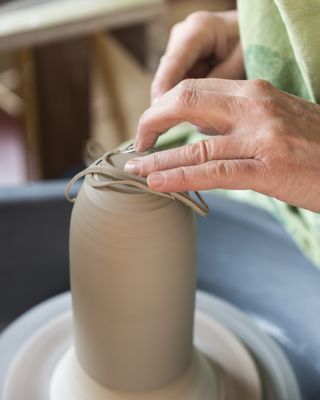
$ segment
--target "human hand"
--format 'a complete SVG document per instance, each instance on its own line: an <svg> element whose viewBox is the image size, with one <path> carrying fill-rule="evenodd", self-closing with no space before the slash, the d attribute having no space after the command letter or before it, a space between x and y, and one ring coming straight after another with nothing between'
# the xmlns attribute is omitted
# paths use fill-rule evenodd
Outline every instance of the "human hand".
<svg viewBox="0 0 320 400"><path fill-rule="evenodd" d="M126 165L126 171L148 177L148 184L153 190L166 192L194 190L203 190L216 188L233 189L250 189L306 209L320 213L320 106L276 89L269 83L263 80L237 81L214 79L185 80L168 92L144 113L139 124L135 147L139 151L143 151L152 146L162 132L182 121L188 121L208 133L215 133L220 135L193 144L152 154L132 161Z"/></svg>
<svg viewBox="0 0 320 400"><path fill-rule="evenodd" d="M152 84L151 97L153 101L172 88L181 81L187 78L201 78L210 77L230 79L241 79L244 75L244 71L242 51L239 39L239 32L237 15L237 11L231 11L215 13L211 12L201 11L190 15L183 21L175 25L172 30L166 51L161 61Z"/></svg>

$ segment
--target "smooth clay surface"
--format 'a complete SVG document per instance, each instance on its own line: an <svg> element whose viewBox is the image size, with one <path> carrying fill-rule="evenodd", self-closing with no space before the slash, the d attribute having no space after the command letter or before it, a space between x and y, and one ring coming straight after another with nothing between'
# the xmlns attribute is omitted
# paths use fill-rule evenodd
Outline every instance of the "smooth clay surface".
<svg viewBox="0 0 320 400"><path fill-rule="evenodd" d="M195 254L195 224L192 210L180 202L143 192L120 191L115 188L95 188L89 185L86 178L78 196L72 214L70 240L71 281L73 300L75 342L77 356L83 369L100 384L111 389L134 391L155 389L172 382L186 370L190 364L192 352L194 301L196 281Z"/></svg>
<svg viewBox="0 0 320 400"><path fill-rule="evenodd" d="M85 175L85 179L77 197L71 218L70 246L71 284L73 301L75 354L71 353L63 359L53 388L60 388L59 382L68 374L73 383L63 389L66 394L68 387L81 388L81 393L74 394L74 398L128 399L143 398L143 393L149 393L150 398L219 400L233 400L230 390L235 387L235 397L242 386L228 381L227 376L219 364L214 369L206 359L193 349L193 334L196 279L196 242L195 223L192 208L205 215L208 210L198 194L198 203L186 193L170 193L164 197L150 191L143 178L127 175L123 170L125 162L136 154L130 151L108 153L71 181ZM251 396L250 391L244 396L248 399L259 399L259 395ZM59 391L51 399L59 399ZM87 387L81 383L87 381Z"/></svg>

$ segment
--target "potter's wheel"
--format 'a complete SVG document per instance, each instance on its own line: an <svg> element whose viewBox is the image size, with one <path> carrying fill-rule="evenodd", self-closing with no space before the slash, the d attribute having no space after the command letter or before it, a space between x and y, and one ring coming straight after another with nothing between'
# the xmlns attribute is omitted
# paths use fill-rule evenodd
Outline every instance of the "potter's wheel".
<svg viewBox="0 0 320 400"><path fill-rule="evenodd" d="M72 320L70 294L62 294L32 309L11 325L0 337L0 393L6 393L1 400L44 400L49 399L49 389L53 374L58 364L72 362ZM254 378L255 372L252 368L253 364L250 354L246 352L246 347L250 352L258 368L263 390L263 400L300 400L300 395L296 380L290 366L282 352L272 340L257 328L251 320L234 307L210 295L197 293L197 308L195 330L195 344L204 353L222 362L221 368L229 372L229 377L237 374L241 377L245 371ZM240 361L244 363L242 369L236 364ZM223 355L215 354L221 351Z"/></svg>

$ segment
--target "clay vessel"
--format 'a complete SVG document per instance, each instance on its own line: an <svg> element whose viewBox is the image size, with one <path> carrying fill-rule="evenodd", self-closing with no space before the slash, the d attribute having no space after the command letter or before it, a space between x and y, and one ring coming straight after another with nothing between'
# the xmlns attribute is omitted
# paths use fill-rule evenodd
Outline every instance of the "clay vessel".
<svg viewBox="0 0 320 400"><path fill-rule="evenodd" d="M193 351L193 326L196 277L196 250L195 223L192 209L170 195L163 197L147 191L143 178L126 176L123 172L123 163L136 154L113 153L111 158L102 158L84 173L85 178L76 200L72 213L70 233L70 262L76 356L83 370L102 385L110 389L128 391L141 391L157 389L172 382L185 372L190 365ZM137 184L130 185L131 177ZM110 168L106 170L106 159Z"/></svg>

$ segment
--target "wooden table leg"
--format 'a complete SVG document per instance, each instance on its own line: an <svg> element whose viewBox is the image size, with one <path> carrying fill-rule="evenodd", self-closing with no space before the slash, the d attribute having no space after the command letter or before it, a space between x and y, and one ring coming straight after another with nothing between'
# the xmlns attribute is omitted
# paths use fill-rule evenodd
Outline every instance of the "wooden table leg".
<svg viewBox="0 0 320 400"><path fill-rule="evenodd" d="M37 91L39 122L38 120L39 138L39 144L41 155L40 161L43 178L48 179L62 177L66 172L82 162L84 146L89 137L90 125L90 75L91 43L90 38L80 38L39 47L34 50L34 60Z"/></svg>

